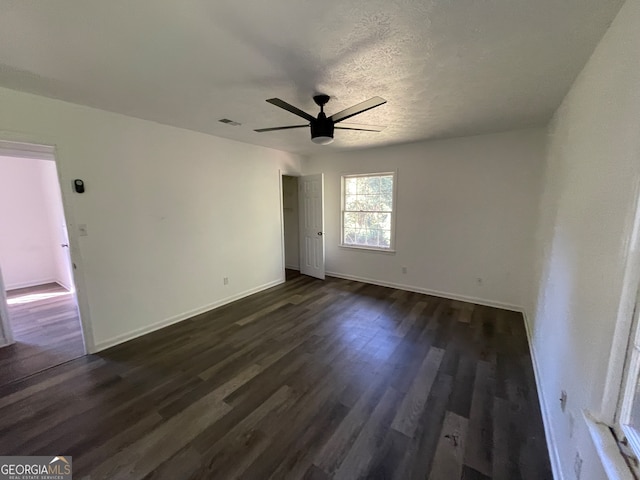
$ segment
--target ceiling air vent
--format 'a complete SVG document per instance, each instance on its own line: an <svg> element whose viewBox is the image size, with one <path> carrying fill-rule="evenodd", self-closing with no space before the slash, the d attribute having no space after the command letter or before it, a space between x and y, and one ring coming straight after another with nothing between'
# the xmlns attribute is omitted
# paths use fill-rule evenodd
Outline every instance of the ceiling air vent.
<svg viewBox="0 0 640 480"><path fill-rule="evenodd" d="M223 118L225 119L220 119L219 122L227 124L233 126L238 126L242 124L240 123L229 119Z"/></svg>

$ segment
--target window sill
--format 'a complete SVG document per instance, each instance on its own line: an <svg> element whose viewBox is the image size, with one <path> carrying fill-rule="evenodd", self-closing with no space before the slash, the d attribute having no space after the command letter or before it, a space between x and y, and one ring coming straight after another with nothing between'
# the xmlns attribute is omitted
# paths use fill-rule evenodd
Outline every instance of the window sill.
<svg viewBox="0 0 640 480"><path fill-rule="evenodd" d="M391 249L383 249L371 247L353 245L341 244L340 243L339 247L344 249L361 251L375 253L390 255L395 255L396 251Z"/></svg>
<svg viewBox="0 0 640 480"><path fill-rule="evenodd" d="M585 410L583 416L587 425L597 452L609 480L633 480L635 478L618 447L617 442L612 433L609 426L595 419L589 412Z"/></svg>

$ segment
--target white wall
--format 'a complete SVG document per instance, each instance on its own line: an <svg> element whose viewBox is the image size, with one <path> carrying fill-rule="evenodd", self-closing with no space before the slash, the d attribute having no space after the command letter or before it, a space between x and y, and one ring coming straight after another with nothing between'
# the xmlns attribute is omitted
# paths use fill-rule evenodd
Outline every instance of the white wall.
<svg viewBox="0 0 640 480"><path fill-rule="evenodd" d="M532 296L529 315L532 344L550 437L565 479L574 479L573 465L577 450L583 459L582 480L601 480L605 476L581 416L582 408L597 413L601 410L614 329L623 291L623 282L640 176L640 64L638 60L640 41L640 0L628 0L604 37L557 112L551 125L537 245L535 291ZM567 413L562 414L558 400L563 389L568 393ZM571 415L576 423L571 430Z"/></svg>
<svg viewBox="0 0 640 480"><path fill-rule="evenodd" d="M0 265L2 265L6 289L14 289L57 281L61 278L56 259L56 255L60 249L59 242L54 232L50 217L52 209L60 205L60 199L53 197L49 192L58 186L55 174L55 164L51 161L22 158L0 157L0 203L2 207L0 217Z"/></svg>
<svg viewBox="0 0 640 480"><path fill-rule="evenodd" d="M280 214L279 169L299 172L299 160L295 155L215 137L6 89L0 89L0 138L54 144L63 187L63 197L75 223L70 229L80 299L81 313L90 315L92 331L90 340L101 348L210 308L283 280ZM73 178L84 179L87 191L82 195L70 192ZM77 224L87 224L88 236L78 237ZM229 277L229 285L222 285L224 276Z"/></svg>
<svg viewBox="0 0 640 480"><path fill-rule="evenodd" d="M285 175L282 179L283 193L283 210L284 232L285 260L285 267L299 270L299 219L298 196L298 181L297 177Z"/></svg>
<svg viewBox="0 0 640 480"><path fill-rule="evenodd" d="M419 143L311 157L305 165L305 173L325 172L325 216L327 272L344 276L361 278L380 283L457 298L477 299L481 302L516 308L523 305L529 288L533 233L544 151L545 133L541 128L496 134ZM397 170L397 192L396 255L340 248L341 174L346 173L367 173ZM407 266L407 274L402 273L402 266Z"/></svg>

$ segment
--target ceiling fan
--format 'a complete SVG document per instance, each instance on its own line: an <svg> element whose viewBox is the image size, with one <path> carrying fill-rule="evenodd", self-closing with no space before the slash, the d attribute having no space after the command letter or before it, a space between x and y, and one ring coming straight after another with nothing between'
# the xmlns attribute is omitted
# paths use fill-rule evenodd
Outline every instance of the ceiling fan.
<svg viewBox="0 0 640 480"><path fill-rule="evenodd" d="M288 129L310 127L311 131L311 138L314 143L324 145L333 142L334 129L352 130L378 132L385 127L367 126L349 126L345 123L343 127L334 125L361 113L379 106L385 104L386 100L380 97L375 97L355 105L339 112L329 117L324 113L324 106L330 100L330 96L322 94L313 96L314 101L321 108L317 118L278 98L272 98L265 101L284 109L308 121L309 123L302 125L287 126L259 129L254 130L257 132L263 132Z"/></svg>

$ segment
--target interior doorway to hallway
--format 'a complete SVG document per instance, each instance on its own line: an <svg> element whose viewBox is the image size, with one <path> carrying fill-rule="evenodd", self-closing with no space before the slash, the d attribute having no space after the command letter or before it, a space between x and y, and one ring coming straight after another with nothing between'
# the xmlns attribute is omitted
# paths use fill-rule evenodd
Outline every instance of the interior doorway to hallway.
<svg viewBox="0 0 640 480"><path fill-rule="evenodd" d="M285 269L299 271L300 267L299 222L298 177L286 175L282 175L282 197L283 217L284 239L284 247Z"/></svg>
<svg viewBox="0 0 640 480"><path fill-rule="evenodd" d="M319 173L314 175L299 176L281 175L281 184L282 215L283 235L283 249L285 276L287 270L298 271L302 274L321 279L325 278L324 197L324 175Z"/></svg>
<svg viewBox="0 0 640 480"><path fill-rule="evenodd" d="M0 384L5 384L84 355L85 348L76 295L66 222L55 160L52 155L30 158L25 154L14 156L0 149L0 203L3 207L0 211L0 272L3 280L0 284L2 289L0 315L4 317L2 337L6 344L0 350Z"/></svg>

